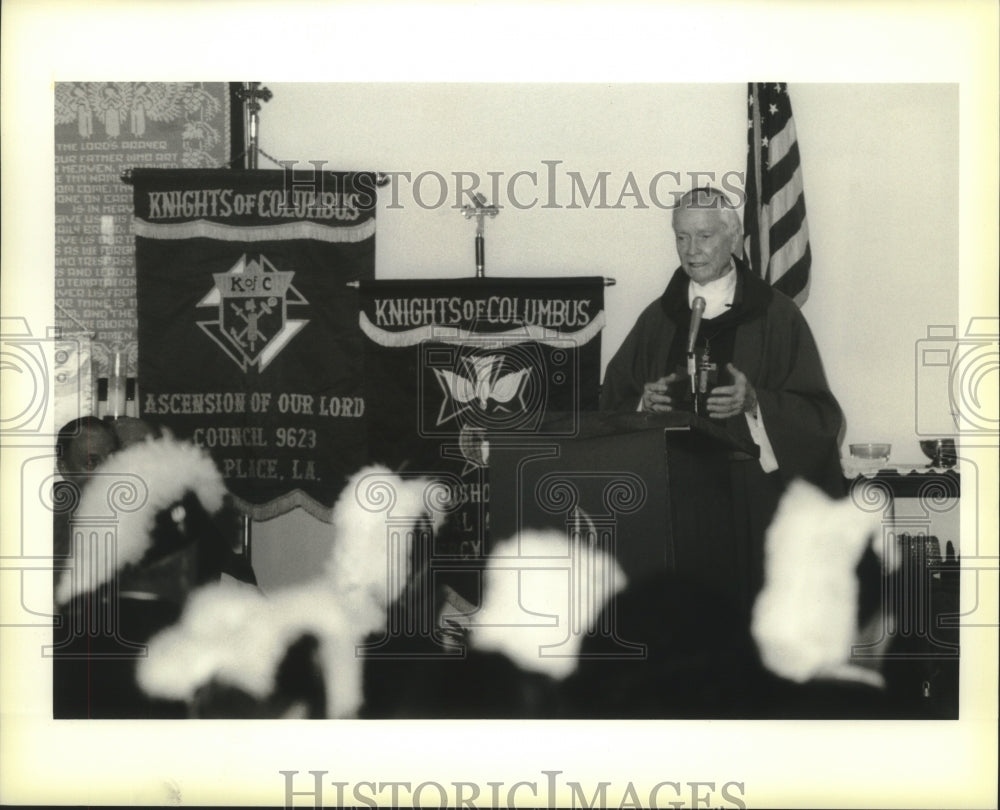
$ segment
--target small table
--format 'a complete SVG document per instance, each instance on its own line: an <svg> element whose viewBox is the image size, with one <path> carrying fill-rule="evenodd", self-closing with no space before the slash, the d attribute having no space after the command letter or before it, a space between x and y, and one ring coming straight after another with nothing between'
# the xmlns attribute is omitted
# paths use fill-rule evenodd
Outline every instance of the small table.
<svg viewBox="0 0 1000 810"><path fill-rule="evenodd" d="M956 498L960 497L960 474L956 468L917 467L909 465L889 466L870 473L857 472L845 461L844 466L845 478L852 493L858 488L868 486L867 482L872 482L887 489L894 498L947 497Z"/></svg>
<svg viewBox="0 0 1000 810"><path fill-rule="evenodd" d="M958 468L937 468L914 465L896 465L863 474L849 468L845 459L845 476L853 502L862 510L882 514L884 559L896 573L883 584L882 609L893 620L885 622L884 631L895 639L888 654L870 652L883 660L883 672L895 679L916 716L954 719L958 712L959 617L960 613L959 518L961 479Z"/></svg>

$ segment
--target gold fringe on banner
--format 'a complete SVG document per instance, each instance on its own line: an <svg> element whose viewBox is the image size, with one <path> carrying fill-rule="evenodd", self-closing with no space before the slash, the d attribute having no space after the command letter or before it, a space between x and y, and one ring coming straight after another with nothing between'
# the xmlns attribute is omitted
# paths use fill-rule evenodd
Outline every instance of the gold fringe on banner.
<svg viewBox="0 0 1000 810"><path fill-rule="evenodd" d="M203 220L180 223L151 223L137 218L134 222L136 236L166 240L179 239L210 238L222 241L250 242L295 240L306 239L334 243L345 243L360 242L375 236L375 218L349 227L334 227L310 221L302 221L255 227L222 224Z"/></svg>
<svg viewBox="0 0 1000 810"><path fill-rule="evenodd" d="M233 505L241 512L256 521L266 521L282 515L299 506L311 516L323 522L331 523L333 518L333 508L325 506L301 490L295 489L263 504L254 504L235 495L231 495Z"/></svg>
<svg viewBox="0 0 1000 810"><path fill-rule="evenodd" d="M359 315L359 324L362 332L376 344L391 348L410 347L425 341L432 341L449 344L471 344L482 347L494 338L505 346L529 341L556 348L564 347L567 340L574 341L577 346L583 346L598 335L605 325L605 315L603 309L583 328L574 332L565 332L543 327L537 324L529 324L502 332L488 333L430 324L399 332L388 331L374 325L363 311Z"/></svg>

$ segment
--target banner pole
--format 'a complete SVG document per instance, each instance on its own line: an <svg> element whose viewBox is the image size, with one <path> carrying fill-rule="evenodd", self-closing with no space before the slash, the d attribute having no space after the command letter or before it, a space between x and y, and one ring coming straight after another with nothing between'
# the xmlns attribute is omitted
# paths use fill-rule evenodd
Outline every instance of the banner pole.
<svg viewBox="0 0 1000 810"><path fill-rule="evenodd" d="M245 169L249 170L258 169L259 139L259 115L261 108L261 102L268 102L272 97L272 92L266 87L260 87L261 82L244 82L243 87L237 90L236 96L244 105L244 119L246 123Z"/></svg>
<svg viewBox="0 0 1000 810"><path fill-rule="evenodd" d="M474 204L463 206L462 213L466 219L476 218L475 251L476 271L475 278L485 278L484 221L484 216L495 217L499 214L499 207L495 204L487 206L485 196L477 192L469 192Z"/></svg>
<svg viewBox="0 0 1000 810"><path fill-rule="evenodd" d="M237 97L243 102L246 139L244 155L244 165L246 170L254 170L258 168L259 141L259 115L261 108L261 101L269 101L273 93L267 88L260 88L260 82L244 82L243 87L237 91ZM252 566L252 517L244 512L242 516L242 553L248 565Z"/></svg>

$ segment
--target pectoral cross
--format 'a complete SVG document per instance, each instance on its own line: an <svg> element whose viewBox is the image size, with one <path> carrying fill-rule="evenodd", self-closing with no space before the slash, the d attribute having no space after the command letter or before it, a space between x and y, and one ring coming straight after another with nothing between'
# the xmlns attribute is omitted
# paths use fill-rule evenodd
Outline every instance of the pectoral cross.
<svg viewBox="0 0 1000 810"><path fill-rule="evenodd" d="M469 192L474 205L465 205L462 210L466 220L475 217L477 221L475 243L476 265L476 278L485 278L484 253L484 216L496 217L500 209L495 205L487 205L485 196L478 192Z"/></svg>

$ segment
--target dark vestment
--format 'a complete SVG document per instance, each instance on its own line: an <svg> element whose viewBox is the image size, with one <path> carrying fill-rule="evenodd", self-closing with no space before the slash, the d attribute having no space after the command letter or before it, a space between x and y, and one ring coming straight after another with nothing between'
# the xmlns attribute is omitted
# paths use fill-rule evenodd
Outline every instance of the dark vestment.
<svg viewBox="0 0 1000 810"><path fill-rule="evenodd" d="M720 373L719 385L732 383L724 369L729 361L746 376L756 391L760 414L779 466L778 472L765 473L756 460L732 462L733 496L737 514L748 515L747 539L734 539L734 563L747 572L741 601L748 605L762 583L763 537L785 486L796 477L805 479L837 498L846 494L839 456L839 435L843 421L842 412L825 379L818 350L807 323L794 302L751 273L743 263L736 259L737 285L731 310L702 322L696 351L699 355L706 341ZM684 365L691 313L688 302L689 277L678 267L662 296L645 309L606 369L600 400L601 410L636 411L646 383L668 375ZM722 421L726 430L743 442L752 442L745 416L739 415Z"/></svg>

